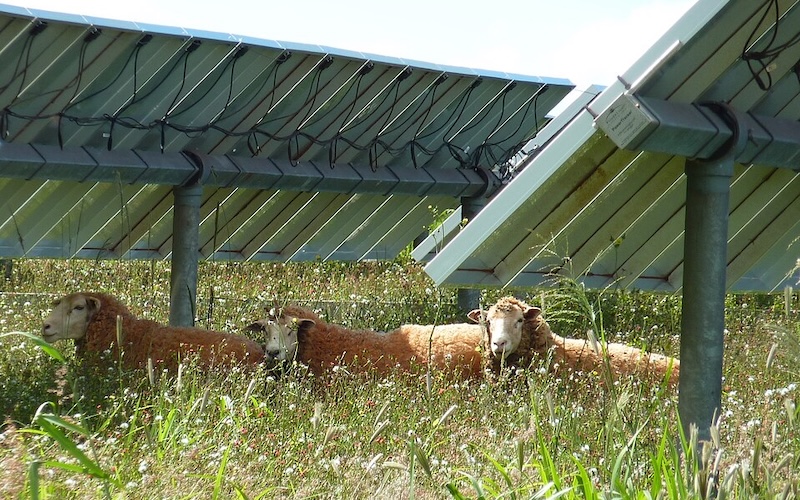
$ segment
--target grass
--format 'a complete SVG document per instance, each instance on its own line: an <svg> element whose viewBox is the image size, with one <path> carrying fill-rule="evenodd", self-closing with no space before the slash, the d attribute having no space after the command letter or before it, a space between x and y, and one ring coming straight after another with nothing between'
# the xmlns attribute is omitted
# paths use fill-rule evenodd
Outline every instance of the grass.
<svg viewBox="0 0 800 500"><path fill-rule="evenodd" d="M501 381L455 381L434 372L428 389L423 370L377 378L342 366L317 379L299 366L280 378L261 371L202 372L187 364L178 375L121 370L110 360L105 368L81 366L66 342L49 351L33 336L10 332L37 332L53 297L79 289L107 291L121 297L137 315L168 321L169 269L166 263L55 261L19 261L0 298L0 364L3 376L0 398L4 421L0 430L0 498L242 498L588 498L797 498L800 485L800 415L797 403L800 345L796 304L785 310L784 296L728 296L724 394L717 441L692 459L693 436L679 436L676 394L647 381L624 379L604 389L602 373L578 373L556 378L534 367L507 374ZM436 289L418 266L400 262L350 264L253 264L203 263L200 269L198 310L199 326L238 331L275 303L298 302L317 308L327 319L355 327L390 328L402 322L462 321L452 290ZM553 288L519 291L529 303L542 304L554 332L577 337L591 329L608 339L677 355L679 343L680 297L617 291L590 292L567 280ZM486 289L482 299L489 304L502 292Z"/></svg>

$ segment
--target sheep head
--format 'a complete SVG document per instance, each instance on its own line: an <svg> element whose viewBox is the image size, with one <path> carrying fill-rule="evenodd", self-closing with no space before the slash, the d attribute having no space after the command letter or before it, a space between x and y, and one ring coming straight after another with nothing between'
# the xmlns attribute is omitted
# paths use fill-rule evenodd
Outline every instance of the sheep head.
<svg viewBox="0 0 800 500"><path fill-rule="evenodd" d="M63 339L71 339L80 340L85 337L90 323L100 309L101 305L100 299L80 293L73 293L53 302L53 308L48 318L44 321L41 334L44 340L50 343Z"/></svg>
<svg viewBox="0 0 800 500"><path fill-rule="evenodd" d="M307 329L315 325L315 321L311 319L300 318L271 309L267 318L256 321L248 326L247 331L258 332L265 337L264 351L266 360L269 364L276 365L295 359L298 348L298 336Z"/></svg>
<svg viewBox="0 0 800 500"><path fill-rule="evenodd" d="M471 310L467 316L474 322L485 325L486 332L488 336L487 346L492 355L499 358L506 359L519 348L524 332L524 324L537 318L542 312L540 308L528 305L512 297L506 297L501 299L487 311L480 309Z"/></svg>

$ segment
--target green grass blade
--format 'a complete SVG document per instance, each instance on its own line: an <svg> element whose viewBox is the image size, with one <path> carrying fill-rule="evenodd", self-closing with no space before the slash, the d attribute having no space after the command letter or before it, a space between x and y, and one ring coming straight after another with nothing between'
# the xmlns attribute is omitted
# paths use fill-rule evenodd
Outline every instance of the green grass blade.
<svg viewBox="0 0 800 500"><path fill-rule="evenodd" d="M26 338L34 343L50 357L62 363L66 363L66 360L59 350L58 350L50 344L46 342L43 338L37 335L26 332L8 332L0 334L0 338L10 336L21 336Z"/></svg>
<svg viewBox="0 0 800 500"><path fill-rule="evenodd" d="M221 459L220 464L215 479L214 489L212 495L212 499L216 500L220 498L220 494L227 464L228 458L229 458L230 448L226 448L224 453Z"/></svg>
<svg viewBox="0 0 800 500"><path fill-rule="evenodd" d="M69 423L57 416L41 414L37 416L37 424L68 453L78 461L81 466L81 471L95 477L103 479L108 479L111 477L104 470L80 450L76 444L58 428L61 427L68 429L76 429L81 435L88 435L86 431L79 427Z"/></svg>
<svg viewBox="0 0 800 500"><path fill-rule="evenodd" d="M553 482L557 490L561 490L561 478L560 478L554 462L546 444L544 437L540 433L539 438L539 449L541 456L541 461L537 464L543 481L549 482Z"/></svg>
<svg viewBox="0 0 800 500"><path fill-rule="evenodd" d="M426 453L413 441L411 441L410 444L413 456L415 457L417 462L419 463L426 475L430 478L432 478L432 473L431 469L430 462Z"/></svg>
<svg viewBox="0 0 800 500"><path fill-rule="evenodd" d="M36 418L37 418L37 423L41 424L43 420L51 424L63 428L67 430L81 435L85 437L89 437L89 433L86 429L79 425L68 421L56 415L47 413L39 413Z"/></svg>
<svg viewBox="0 0 800 500"><path fill-rule="evenodd" d="M588 500L593 500L598 498L598 494L590 477L587 470L580 461L574 455L570 455L570 457L577 467L579 472L575 476L575 478L573 490L581 494L581 498Z"/></svg>
<svg viewBox="0 0 800 500"><path fill-rule="evenodd" d="M28 470L28 478L30 497L31 500L39 500L39 469L41 462L37 460L33 460L30 464Z"/></svg>
<svg viewBox="0 0 800 500"><path fill-rule="evenodd" d="M516 495L514 485L512 480L508 472L506 467L501 464L493 457L488 453L481 449L481 453L487 458L494 468L500 475L503 479L510 491L510 498L516 499Z"/></svg>
<svg viewBox="0 0 800 500"><path fill-rule="evenodd" d="M445 486L452 497L456 500L468 500L468 498L461 494L457 487L452 483L447 483Z"/></svg>
<svg viewBox="0 0 800 500"><path fill-rule="evenodd" d="M85 468L81 465L62 462L54 460L47 460L42 462L42 465L46 467L58 468L65 471L75 473L82 474L87 472Z"/></svg>

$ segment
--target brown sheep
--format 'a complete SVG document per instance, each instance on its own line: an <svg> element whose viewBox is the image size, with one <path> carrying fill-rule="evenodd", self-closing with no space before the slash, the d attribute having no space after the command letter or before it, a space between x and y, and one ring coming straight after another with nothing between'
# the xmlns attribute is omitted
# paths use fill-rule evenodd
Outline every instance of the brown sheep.
<svg viewBox="0 0 800 500"><path fill-rule="evenodd" d="M486 354L495 359L491 362L496 368L498 356L505 356L506 362L521 366L537 358L541 360L550 359L552 369L566 368L578 371L602 371L607 360L613 376L638 374L664 380L669 370L669 385L677 385L680 367L679 360L656 353L648 353L637 348L618 343L591 342L587 340L565 338L552 333L539 308L530 306L513 297L503 297L487 311L474 310L469 313L469 318L484 325L488 336Z"/></svg>
<svg viewBox="0 0 800 500"><path fill-rule="evenodd" d="M413 365L428 365L429 340L432 330L431 357L434 367L462 377L478 376L481 372L481 356L478 350L482 334L480 326L471 324L423 325L403 325L389 332L377 332L370 330L351 330L342 326L325 322L312 312L304 308L296 306L287 306L269 315L268 319L255 322L248 327L251 331L261 331L274 321L293 326L293 332L272 348L268 344L267 351L279 352L274 347L286 346L289 359L294 355L298 362L308 365L313 373L320 374L337 365L358 368L384 375L396 368L409 372Z"/></svg>
<svg viewBox="0 0 800 500"><path fill-rule="evenodd" d="M98 354L110 350L114 359L119 359L120 352L117 337L117 316L121 322L123 365L128 368L144 368L149 357L155 366L174 370L181 361L195 355L202 367L241 363L256 364L264 361L264 351L258 343L246 337L196 328L166 326L151 320L136 318L128 308L111 295L91 292L70 294L54 302L54 307L42 328L42 336L49 344L61 339L75 339L77 356L85 356L90 353Z"/></svg>
<svg viewBox="0 0 800 500"><path fill-rule="evenodd" d="M548 350L544 340L553 335L548 324L544 319L540 308L526 305L526 332L533 332L525 335L522 334L522 318L512 313L515 309L522 307L522 303L511 297L504 297L488 310L492 313L479 309L473 310L468 313L469 319L481 325L482 329L481 349L485 367L495 373L503 366L515 366L520 367L527 366ZM489 317L494 322L492 327L489 323Z"/></svg>

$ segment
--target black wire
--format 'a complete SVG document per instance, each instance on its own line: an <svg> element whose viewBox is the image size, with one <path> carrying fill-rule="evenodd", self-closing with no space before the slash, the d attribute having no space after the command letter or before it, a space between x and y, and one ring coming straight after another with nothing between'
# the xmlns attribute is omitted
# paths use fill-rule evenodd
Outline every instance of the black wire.
<svg viewBox="0 0 800 500"><path fill-rule="evenodd" d="M234 83L236 75L236 57L230 60L215 73L214 78L199 97L184 93L188 77L189 49L176 57L157 79L151 79L140 89L138 79L139 59L143 43L132 48L112 79L101 87L83 96L81 86L88 48L83 44L78 59L78 73L70 83L53 92L62 93L71 86L75 87L71 98L63 110L57 113L32 115L17 112L8 106L0 117L0 133L7 133L9 117L31 121L58 117L58 141L62 144L62 121L82 126L96 126L105 122L109 125L108 148L113 147L113 133L116 127L145 131L157 130L163 152L169 131L176 131L192 138L212 129L228 137L243 137L252 155L259 155L265 141L285 141L290 161L295 163L301 155L301 141L328 148L331 168L338 157L338 146L341 142L355 151L368 154L371 169L378 169L378 159L385 154L395 157L410 153L416 167L418 156L433 156L444 147L463 166L476 165L483 158L509 157L509 151L496 152L496 144L479 145L469 156L458 146L443 141L442 146L432 149L420 142L447 129L444 138L459 125L471 99L477 80L460 94L454 106L450 106L450 116L427 123L436 101L436 82L426 90L426 95L418 98L414 107L397 114L403 78L398 75L390 88L383 91L380 100L368 109L360 109L357 121L350 122L361 98L360 92L367 71L362 71L349 83L338 103L305 125L304 129L346 105L342 125L329 139L322 139L298 129L281 135L267 131L265 126L276 119L264 120L274 108L277 97L278 63L262 78L259 89L246 91L250 96L245 99L234 97ZM98 116L79 116L70 113L77 105L108 91L133 68L131 94L115 113ZM125 114L129 109L151 97L178 69L182 65L181 83L161 119L145 122ZM226 102L209 122L198 126L180 125L175 119L199 105L219 88L225 74L229 75ZM246 130L233 130L218 125L229 113L241 110L257 99L267 99L263 91L270 82L269 107L259 122ZM320 67L309 84L309 94L292 116L299 116L304 111L301 124L312 116L324 82ZM397 148L381 138L409 126L414 120L419 120L414 139ZM364 127L378 131L375 137L364 145L346 137ZM478 117L469 118L480 122L498 105L505 105L505 91L501 99L495 99ZM32 52L30 42L26 42L18 60L18 66L24 61L27 69ZM494 128L499 128L505 116L502 110ZM535 107L538 94L527 105ZM22 70L21 84L23 89L25 77ZM479 125L473 122L465 131ZM438 121L439 125L425 130ZM522 119L517 127L517 132L522 124Z"/></svg>
<svg viewBox="0 0 800 500"><path fill-rule="evenodd" d="M15 67L8 82L0 87L0 93L5 92L11 85L14 81L20 74L20 66L23 60L27 60L26 53L30 51L30 46L35 35L30 32L23 42L23 46L19 53ZM23 74L27 70L23 69Z"/></svg>
<svg viewBox="0 0 800 500"><path fill-rule="evenodd" d="M335 165L335 160L338 154L338 142L341 137L341 133L348 121L359 99L361 82L368 73L363 71L365 67L366 69L371 62L367 62L359 72L358 76L350 85L342 97L341 103L354 87L355 89L354 96L346 113L340 124L328 142L328 161L331 168Z"/></svg>
<svg viewBox="0 0 800 500"><path fill-rule="evenodd" d="M113 79L108 84L94 92L76 101L70 101L63 111L65 113L70 109L104 92L117 82L124 73L124 71L134 56L142 48L139 46L135 46L130 52L126 60L121 69ZM136 73L134 70L134 78L136 77Z"/></svg>
<svg viewBox="0 0 800 500"><path fill-rule="evenodd" d="M468 102L472 92L477 87L474 83L469 86L466 92L462 94L451 116L452 118L454 113L458 112L458 114L452 122L447 130L442 136L446 138L450 133L455 125L459 122ZM445 126L444 125L435 131L433 131L422 136L422 138L428 137ZM445 124L451 119L449 117ZM416 140L420 138L415 138Z"/></svg>
<svg viewBox="0 0 800 500"><path fill-rule="evenodd" d="M384 133L383 136L388 135L393 132L400 129L404 125L414 119L429 97L431 103L426 107L422 117L420 119L415 136L420 132L436 101L435 94L440 81L438 80L426 89L426 95L423 99L418 99L418 103L415 109L411 112L406 114L406 118L402 120ZM405 144L400 150L408 148L411 155L412 161L414 168L418 168L415 155L415 141L412 139ZM391 149L387 144L386 149Z"/></svg>
<svg viewBox="0 0 800 500"><path fill-rule="evenodd" d="M773 46L777 38L781 19L778 0L766 0L764 12L745 43L741 57L745 61L754 80L762 91L766 91L770 89L773 83L771 74L768 70L769 63L776 58L786 49L800 42L800 33L796 34L786 42ZM774 8L775 19L771 37L764 50L758 51L750 50L758 31L758 29L766 19L770 11L770 3ZM761 76L762 73L766 73L766 83ZM760 68L753 68L756 62Z"/></svg>
<svg viewBox="0 0 800 500"><path fill-rule="evenodd" d="M202 94L195 98L189 103L181 103L182 109L170 114L170 118L175 118L189 111L206 98L211 93L222 78L226 71L230 68L230 79L228 93L228 97L225 105L222 109L223 113L230 103L232 90L233 74L234 76L233 69L235 67L236 59L231 57L226 63L222 69L218 71L215 79ZM184 69L184 81L186 77L186 63L188 63L188 54L187 56ZM194 97L195 92L191 92L188 96Z"/></svg>
<svg viewBox="0 0 800 500"><path fill-rule="evenodd" d="M269 71L265 77L262 80L258 88L250 92L251 96L247 99L238 98L234 101L237 103L242 103L235 106L226 106L231 116L235 115L248 107L258 96L262 95L263 90L279 65L273 64L269 66ZM226 118L220 115L220 119L213 121L216 123ZM231 83L233 80L233 71L232 69L231 78ZM213 125L210 129L216 129ZM228 103L233 105L233 102Z"/></svg>
<svg viewBox="0 0 800 500"><path fill-rule="evenodd" d="M29 35L30 44L28 43L25 53L25 63L21 75L20 81L20 85L16 95L11 103L13 104L17 99L22 92L24 85L25 79L27 75L27 71L30 65L30 60L31 50L33 45L33 41L35 37Z"/></svg>
<svg viewBox="0 0 800 500"><path fill-rule="evenodd" d="M272 110L277 89L277 68L283 64L275 64L276 67L272 74L273 79L272 86L270 93L270 102L265 112L262 116L256 123L255 127L251 128L252 131L259 132L259 136L264 134L258 129L258 125L263 121ZM261 146L257 140L256 134L254 132L248 139L248 147L253 157L257 156L261 150ZM251 138L255 142L254 147L250 143Z"/></svg>
<svg viewBox="0 0 800 500"><path fill-rule="evenodd" d="M166 108L167 110L161 120L167 120L170 114L181 95L181 94L186 83L186 79L188 70L188 62L189 56L191 52L186 51L182 54L183 62L183 69L181 78L181 82L177 92L176 92L170 105Z"/></svg>
<svg viewBox="0 0 800 500"><path fill-rule="evenodd" d="M308 88L308 92L303 102L296 110L261 122L262 125L278 121L284 121L298 115L297 114L302 110L307 107L306 113L299 123L302 123L310 115L314 108L314 105L319 94L320 85L322 72L325 68L318 66L312 77L312 81Z"/></svg>
<svg viewBox="0 0 800 500"><path fill-rule="evenodd" d="M518 134L522 127L522 125L531 107L533 107L534 123L535 128L533 136L537 135L539 131L538 124L537 104L539 96L543 93L545 86L543 85L529 101L526 105L526 109L522 113L518 113L521 117L516 128L502 139L494 141L488 145L492 147L501 145ZM509 151L506 149L501 157L507 159L514 155L512 153L509 157ZM516 144L514 152L519 150L518 144ZM527 142L528 138L521 143ZM492 135L497 131L493 130Z"/></svg>

